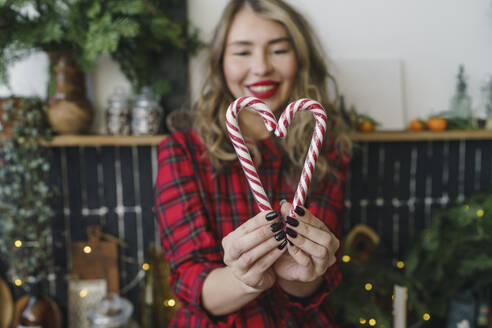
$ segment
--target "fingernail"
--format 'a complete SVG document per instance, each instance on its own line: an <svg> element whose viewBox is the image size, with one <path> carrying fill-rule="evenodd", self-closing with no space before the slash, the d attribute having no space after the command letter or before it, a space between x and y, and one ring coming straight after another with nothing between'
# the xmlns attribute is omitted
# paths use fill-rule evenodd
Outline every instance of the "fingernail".
<svg viewBox="0 0 492 328"><path fill-rule="evenodd" d="M281 222L275 222L277 223L273 223L270 227L270 229L272 232L276 232L278 231L283 227L283 223Z"/></svg>
<svg viewBox="0 0 492 328"><path fill-rule="evenodd" d="M289 244L292 246L293 246L295 245L291 242L293 241L291 241L287 239L285 240L288 240Z"/></svg>
<svg viewBox="0 0 492 328"><path fill-rule="evenodd" d="M279 250L283 250L285 247L287 243L287 240L284 240L278 247Z"/></svg>
<svg viewBox="0 0 492 328"><path fill-rule="evenodd" d="M266 219L267 221L271 221L277 217L278 217L278 213L277 211L273 211L267 214L266 215Z"/></svg>
<svg viewBox="0 0 492 328"><path fill-rule="evenodd" d="M297 214L301 216L304 216L305 214L305 210L302 208L298 206L296 206L295 210L293 211Z"/></svg>
<svg viewBox="0 0 492 328"><path fill-rule="evenodd" d="M280 207L284 204L283 203L287 202L287 200L286 199L282 199L282 201L281 199L279 203Z"/></svg>
<svg viewBox="0 0 492 328"><path fill-rule="evenodd" d="M279 232L274 236L277 241L279 241L285 238L285 231L281 231Z"/></svg>
<svg viewBox="0 0 492 328"><path fill-rule="evenodd" d="M297 227L299 225L299 221L298 220L293 218L289 216L287 216L286 220L287 224L292 225L290 226Z"/></svg>
<svg viewBox="0 0 492 328"><path fill-rule="evenodd" d="M288 227L286 228L286 232L290 237L295 238L297 237L297 232Z"/></svg>

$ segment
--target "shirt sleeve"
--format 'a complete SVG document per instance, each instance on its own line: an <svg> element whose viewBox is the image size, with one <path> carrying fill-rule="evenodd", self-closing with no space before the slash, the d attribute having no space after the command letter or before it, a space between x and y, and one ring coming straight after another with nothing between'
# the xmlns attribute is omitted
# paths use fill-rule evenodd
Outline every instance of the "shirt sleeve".
<svg viewBox="0 0 492 328"><path fill-rule="evenodd" d="M155 205L159 230L165 257L170 265L170 281L176 296L182 301L197 309L201 307L201 293L203 283L209 272L216 268L224 266L220 254L220 248L210 230L209 224L197 181L197 177L194 173L192 159L189 152L171 136L159 145L158 163L159 167L155 188Z"/></svg>
<svg viewBox="0 0 492 328"><path fill-rule="evenodd" d="M339 157L335 152L328 154L328 159L332 164L334 171L329 180L324 186L310 195L307 200L306 206L313 215L322 220L341 242L344 212L345 208L344 203L344 196L346 177L350 162L350 158L346 157ZM335 263L329 267L323 276L323 280L317 291L311 296L304 298L298 298L290 296L285 293L285 299L289 305L307 310L316 310L324 300L339 284L342 278L342 275L338 265L341 253L341 246L335 254L337 259Z"/></svg>

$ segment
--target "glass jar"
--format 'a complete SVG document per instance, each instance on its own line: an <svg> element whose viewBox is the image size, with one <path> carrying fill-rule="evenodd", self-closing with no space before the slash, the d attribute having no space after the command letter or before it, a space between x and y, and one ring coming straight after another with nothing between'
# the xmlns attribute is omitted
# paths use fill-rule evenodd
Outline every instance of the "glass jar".
<svg viewBox="0 0 492 328"><path fill-rule="evenodd" d="M124 91L122 87L117 87L109 98L108 101L108 105L106 109L106 130L107 134L112 135L131 135L131 109L129 101L128 96Z"/></svg>
<svg viewBox="0 0 492 328"><path fill-rule="evenodd" d="M159 105L155 96L148 87L144 87L141 92L136 98L132 113L132 131L133 135L154 135L159 133L159 131L163 114L163 109Z"/></svg>
<svg viewBox="0 0 492 328"><path fill-rule="evenodd" d="M102 299L100 303L97 304L89 310L88 317L91 327L98 328L127 328L132 326L130 319L133 312L133 305L126 299L114 293L110 293Z"/></svg>

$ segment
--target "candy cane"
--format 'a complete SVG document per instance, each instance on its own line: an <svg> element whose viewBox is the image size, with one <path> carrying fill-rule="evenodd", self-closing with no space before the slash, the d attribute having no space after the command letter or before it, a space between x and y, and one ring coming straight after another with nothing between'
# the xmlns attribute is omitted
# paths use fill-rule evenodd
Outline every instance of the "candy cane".
<svg viewBox="0 0 492 328"><path fill-rule="evenodd" d="M226 124L230 137L239 159L246 177L260 210L271 210L272 208L253 163L248 149L246 146L237 122L238 113L245 108L249 108L253 109L261 115L267 128L270 132L274 130L276 136L283 138L287 135L287 131L294 116L297 112L303 110L312 112L316 122L310 146L305 160L304 165L295 195L292 203L293 207L291 213L293 216L295 207L299 205L304 205L305 200L312 176L320 151L326 131L326 125L327 117L324 108L316 101L306 98L298 100L289 104L282 114L278 124L273 114L266 104L257 98L249 97L242 97L235 100L229 107L226 114Z"/></svg>
<svg viewBox="0 0 492 328"><path fill-rule="evenodd" d="M229 107L226 114L226 124L229 135L245 174L258 206L261 211L271 210L272 207L263 187L262 183L258 175L250 154L249 150L246 145L238 124L238 113L245 108L249 108L255 110L262 118L268 131L272 131L276 129L277 125L276 118L266 104L262 101L253 97L242 97L235 100Z"/></svg>
<svg viewBox="0 0 492 328"><path fill-rule="evenodd" d="M298 111L310 111L314 115L315 121L315 127L308 152L306 157L301 175L295 195L292 203L293 207L291 213L293 216L295 207L299 205L304 205L305 200L312 176L320 151L326 131L326 127L327 117L324 108L317 102L307 98L303 98L289 104L280 117L275 134L279 137L283 138L287 135L287 131L294 116Z"/></svg>

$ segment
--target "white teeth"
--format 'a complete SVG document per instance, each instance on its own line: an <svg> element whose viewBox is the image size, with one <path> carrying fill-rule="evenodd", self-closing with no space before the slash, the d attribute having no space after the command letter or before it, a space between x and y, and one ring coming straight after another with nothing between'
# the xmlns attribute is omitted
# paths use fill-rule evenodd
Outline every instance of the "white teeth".
<svg viewBox="0 0 492 328"><path fill-rule="evenodd" d="M251 86L249 87L251 91L260 93L265 92L266 92L275 88L277 86L275 85L265 85L261 86Z"/></svg>

